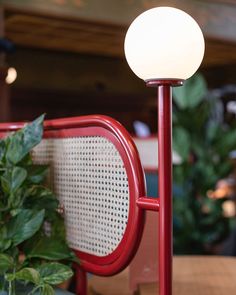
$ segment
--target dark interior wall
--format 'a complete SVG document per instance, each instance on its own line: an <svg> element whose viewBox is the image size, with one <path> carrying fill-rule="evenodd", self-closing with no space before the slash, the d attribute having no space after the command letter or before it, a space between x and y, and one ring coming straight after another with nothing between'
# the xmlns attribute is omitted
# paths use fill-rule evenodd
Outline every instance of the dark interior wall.
<svg viewBox="0 0 236 295"><path fill-rule="evenodd" d="M202 73L203 73L208 83L208 87L211 89L224 87L226 85L232 84L236 85L236 64L234 63L230 63L232 64L227 64L219 66L213 66L202 69Z"/></svg>
<svg viewBox="0 0 236 295"><path fill-rule="evenodd" d="M155 89L149 89L145 87L145 83L137 78L130 70L124 58L123 51L123 39L124 27L111 26L111 23L122 25L128 25L134 17L142 11L157 5L170 5L183 9L193 15L202 27L206 37L206 60L203 64L203 72L207 80L209 87L213 88L230 83L235 83L236 71L234 65L215 67L208 68L209 64L222 64L235 61L235 24L236 6L232 5L233 1L229 0L227 5L223 5L223 1L170 0L166 1L158 0L126 0L114 1L104 0L100 1L90 0L82 1L62 0L2 0L1 2L7 7L5 15L5 37L11 37L15 44L23 47L17 47L15 53L7 56L8 65L17 68L18 78L11 87L10 120L31 120L45 111L48 118L80 115L98 113L109 115L119 120L131 131L133 130L133 120L140 120L146 122L151 128L152 133L156 131L156 106ZM77 39L77 46L73 47L80 51L69 51L74 53L68 53L67 44L75 45ZM108 44L119 47L118 54L111 45L111 51L107 54ZM102 54L95 46L100 40L102 47ZM86 50L82 52L80 46L86 42ZM94 44L95 50L91 53L90 44ZM56 38L60 46L58 48L53 42ZM87 19L86 24L80 21ZM49 47L51 43L56 47ZM87 55L80 53L87 51ZM230 45L225 40L231 41ZM95 43L90 43L91 39ZM96 54L101 56L91 55Z"/></svg>
<svg viewBox="0 0 236 295"><path fill-rule="evenodd" d="M11 86L10 117L12 121L31 120L42 113L46 113L48 118L55 118L69 116L74 116L92 114L102 114L112 116L122 123L128 129L133 133L133 121L138 120L143 121L149 125L152 132L156 132L156 97L155 89L150 89L146 87L144 82L136 77L129 68L125 60L121 58L114 58L58 52L42 50L37 50L22 48L17 48L15 52L7 56L7 62L9 66L13 66L17 69L18 75L17 80ZM233 64L221 66L207 67L200 70L205 76L209 89L220 88L230 84L236 84L236 66ZM231 94L222 97L226 102L230 99L235 99L235 96Z"/></svg>
<svg viewBox="0 0 236 295"><path fill-rule="evenodd" d="M155 90L146 88L145 83L134 75L130 70L125 60L117 58L100 57L94 56L54 52L52 51L17 48L15 53L7 56L7 62L9 66L14 66L17 70L18 76L16 81L11 86L11 119L17 121L26 119L30 120L42 113L46 112L48 118L52 118L68 116L72 116L98 113L112 116L121 122L132 132L133 120L140 120L145 122L155 131L156 102L155 95Z"/></svg>
<svg viewBox="0 0 236 295"><path fill-rule="evenodd" d="M64 53L52 51L40 50L17 48L15 53L8 55L7 59L8 65L16 67L19 75L18 78L14 84L14 87L27 87L37 89L59 90L86 92L95 92L99 89L98 84L103 84L104 86L103 90L107 93L131 94L134 93L146 92L142 81L137 79L131 72L125 60L124 59L114 58L68 53Z"/></svg>

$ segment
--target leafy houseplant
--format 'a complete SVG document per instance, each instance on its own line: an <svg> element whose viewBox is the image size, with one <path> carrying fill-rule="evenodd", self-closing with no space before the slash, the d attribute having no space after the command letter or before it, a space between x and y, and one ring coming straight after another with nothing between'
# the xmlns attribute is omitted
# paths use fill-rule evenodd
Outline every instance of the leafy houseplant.
<svg viewBox="0 0 236 295"><path fill-rule="evenodd" d="M44 116L42 115L34 121L26 126L22 129L0 140L0 293L12 295L16 294L16 288L18 283L26 285L31 284L32 286L30 294L34 294L37 289L40 294L47 295L55 294L52 286L61 283L72 276L72 269L63 263L66 261L70 262L75 259L74 255L66 244L65 233L62 216L58 213L58 201L50 190L44 186L44 182L47 171L47 166L34 164L30 153L33 147L37 145L41 141L43 132L43 122ZM45 230L45 224L47 224L47 230Z"/></svg>
<svg viewBox="0 0 236 295"><path fill-rule="evenodd" d="M230 173L231 167L228 159L228 155L231 150L235 149L236 143L236 132L222 121L216 120L216 116L212 116L216 107L217 100L211 94L207 89L206 82L202 76L199 74L186 81L184 86L174 90L174 100L175 106L173 112L173 148L181 157L182 163L174 167L174 182L176 186L174 197L174 250L176 254L196 254L207 253L210 248L223 240L229 232L229 220L223 216L222 204L225 200L212 200L207 197L207 191L214 188L217 181Z"/></svg>

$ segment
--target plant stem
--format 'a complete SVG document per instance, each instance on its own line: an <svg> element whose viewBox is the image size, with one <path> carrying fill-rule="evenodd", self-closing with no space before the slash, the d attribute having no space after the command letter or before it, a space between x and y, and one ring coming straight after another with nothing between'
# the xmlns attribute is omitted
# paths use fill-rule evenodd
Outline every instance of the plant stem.
<svg viewBox="0 0 236 295"><path fill-rule="evenodd" d="M34 289L33 287L33 291L32 289L28 294L29 295L33 295L41 286L40 284L38 287L37 285Z"/></svg>
<svg viewBox="0 0 236 295"><path fill-rule="evenodd" d="M16 283L15 277L13 280L9 280L9 295L16 295L16 290L15 281ZM15 276L16 268L14 267L13 271L13 275Z"/></svg>
<svg viewBox="0 0 236 295"><path fill-rule="evenodd" d="M14 295L12 289L12 281L9 281L9 295Z"/></svg>
<svg viewBox="0 0 236 295"><path fill-rule="evenodd" d="M12 295L16 295L16 287L15 280L13 280L12 283Z"/></svg>

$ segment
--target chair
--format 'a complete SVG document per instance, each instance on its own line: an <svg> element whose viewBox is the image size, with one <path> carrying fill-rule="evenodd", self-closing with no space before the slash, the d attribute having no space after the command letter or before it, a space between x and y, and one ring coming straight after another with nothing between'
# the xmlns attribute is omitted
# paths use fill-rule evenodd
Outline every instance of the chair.
<svg viewBox="0 0 236 295"><path fill-rule="evenodd" d="M44 141L34 149L34 160L39 163L45 163L50 165L50 171L49 180L64 209L67 237L70 246L80 259L80 265L75 265L78 284L76 290L76 294L86 295L86 271L103 276L110 276L122 271L131 261L140 243L145 219L145 210L159 211L159 200L145 197L145 181L137 150L129 134L117 121L105 116L86 116L79 117L45 121ZM184 295L188 293L205 295L210 294L234 294L236 287L235 277L236 273L236 258L189 256L174 257L174 283L173 288L174 294ZM8 133L22 127L24 123L1 123L0 128L0 138ZM152 295L157 293L157 285L143 284L140 288L140 294ZM171 284L171 272L167 282ZM158 223L158 231L163 230Z"/></svg>
<svg viewBox="0 0 236 295"><path fill-rule="evenodd" d="M78 284L75 293L82 295L86 294L86 272L104 276L114 275L124 269L130 262L137 250L142 234L144 223L145 209L158 210L159 205L157 200L146 198L144 175L137 150L128 132L117 121L105 116L85 116L63 119L45 121L44 139L34 150L33 156L35 163L50 164L50 183L64 210L68 244L73 249L80 260L80 265L75 265ZM23 124L1 124L0 131L2 136L6 132L20 128Z"/></svg>

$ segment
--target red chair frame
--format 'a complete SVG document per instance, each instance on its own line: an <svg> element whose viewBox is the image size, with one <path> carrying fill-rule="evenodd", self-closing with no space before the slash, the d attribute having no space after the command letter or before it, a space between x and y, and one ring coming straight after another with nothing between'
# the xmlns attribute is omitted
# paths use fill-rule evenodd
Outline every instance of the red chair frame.
<svg viewBox="0 0 236 295"><path fill-rule="evenodd" d="M129 186L130 203L129 204L129 213L127 225L124 235L118 246L111 254L102 257L79 251L74 251L80 260L80 266L76 265L76 274L79 281L76 293L82 295L86 294L86 272L90 272L98 275L107 276L116 274L125 268L129 263L135 254L141 238L144 224L145 210L150 210L159 211L159 200L145 197L146 193L145 186L145 180L138 152L136 147L130 135L122 125L110 117L98 115L85 116L44 121L44 138L62 138L88 136L100 136L104 137L114 144L122 159L126 170ZM9 131L13 131L23 127L24 123L2 123L0 126L0 137L5 136Z"/></svg>

